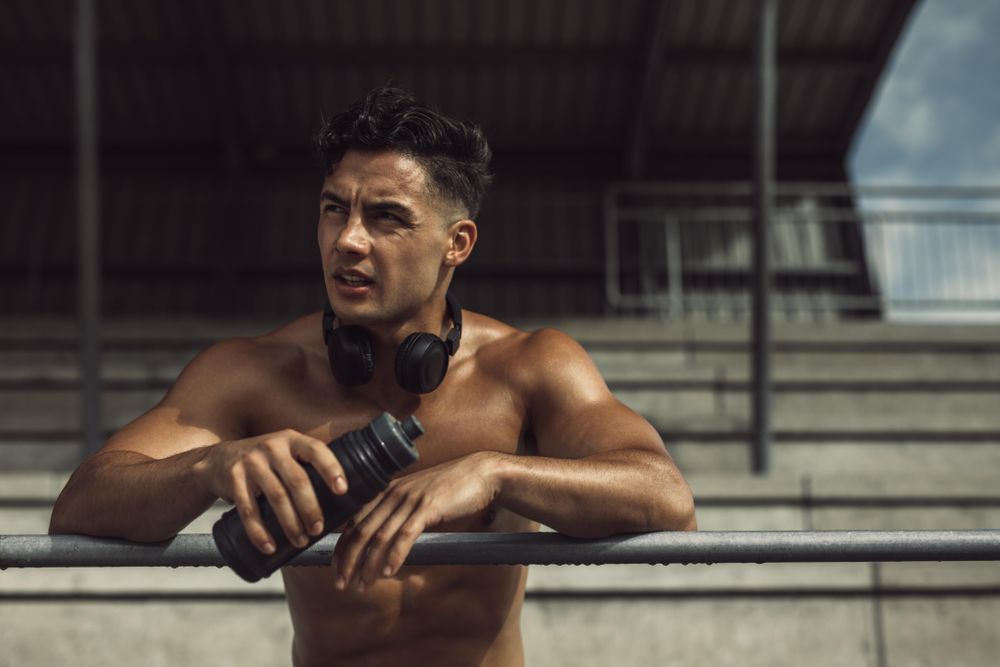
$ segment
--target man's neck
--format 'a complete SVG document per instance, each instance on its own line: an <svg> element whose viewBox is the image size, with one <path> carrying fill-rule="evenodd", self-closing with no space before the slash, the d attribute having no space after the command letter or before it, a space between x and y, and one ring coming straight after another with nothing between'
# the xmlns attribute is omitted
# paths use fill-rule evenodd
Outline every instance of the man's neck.
<svg viewBox="0 0 1000 667"><path fill-rule="evenodd" d="M354 388L360 394L377 402L401 400L407 396L414 396L400 387L396 378L395 368L397 352L405 339L413 333L426 332L444 339L453 325L442 298L431 307L424 308L420 314L402 324L389 324L369 326L363 325L370 338L374 363L374 372L370 381L364 385Z"/></svg>

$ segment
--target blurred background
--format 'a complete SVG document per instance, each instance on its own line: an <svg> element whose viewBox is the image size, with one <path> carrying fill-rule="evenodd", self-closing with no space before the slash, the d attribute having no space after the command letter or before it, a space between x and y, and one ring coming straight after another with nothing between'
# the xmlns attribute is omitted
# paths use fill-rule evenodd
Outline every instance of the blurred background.
<svg viewBox="0 0 1000 667"><path fill-rule="evenodd" d="M1000 99L999 1L993 0L0 0L0 534L45 533L52 504L71 470L111 432L153 406L196 352L227 335L258 335L323 305L315 227L320 176L310 142L321 122L376 86L392 82L447 114L479 122L493 145L495 182L479 219L480 243L454 282L464 306L527 327L556 326L583 342L617 396L654 423L695 491L702 530L787 530L997 528L1000 514ZM824 665L994 665L1000 652L1000 572L995 563L534 567L523 622L529 664ZM248 586L227 571L123 569L7 570L0 579L0 664L133 664L138 650L149 664L288 664L292 633L279 580ZM221 504L185 531L208 533ZM767 232L763 265L754 250L760 221Z"/></svg>

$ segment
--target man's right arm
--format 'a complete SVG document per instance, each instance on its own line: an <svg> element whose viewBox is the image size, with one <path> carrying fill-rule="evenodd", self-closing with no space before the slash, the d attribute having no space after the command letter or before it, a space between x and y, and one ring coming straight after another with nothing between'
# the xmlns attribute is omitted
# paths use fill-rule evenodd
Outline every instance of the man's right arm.
<svg viewBox="0 0 1000 667"><path fill-rule="evenodd" d="M157 459L132 451L97 452L78 467L61 493L54 507L49 526L49 534L71 533L120 538L141 542L155 542L173 537L217 500L195 478L193 470L206 454L204 446L163 459Z"/></svg>
<svg viewBox="0 0 1000 667"><path fill-rule="evenodd" d="M270 385L266 370L262 370L257 342L235 338L207 349L186 367L161 403L114 434L102 449L83 462L73 474L54 505L49 533L77 533L149 542L171 538L220 498L236 503L251 540L262 550L271 539L260 517L255 496L262 493L269 498L288 537L300 538L322 515L307 476L299 461L312 463L338 494L347 490L339 463L323 441L289 430L246 438L243 416L252 413L261 393L256 388Z"/></svg>

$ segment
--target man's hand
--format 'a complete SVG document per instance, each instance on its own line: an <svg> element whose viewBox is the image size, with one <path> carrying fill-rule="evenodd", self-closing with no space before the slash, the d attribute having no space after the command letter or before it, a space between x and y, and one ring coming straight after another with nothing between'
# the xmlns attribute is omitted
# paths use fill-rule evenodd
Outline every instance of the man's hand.
<svg viewBox="0 0 1000 667"><path fill-rule="evenodd" d="M337 587L342 590L355 581L362 592L380 576L393 576L403 564L418 536L425 530L439 524L475 514L488 508L499 494L498 481L493 473L494 465L490 452L477 452L395 480L371 505L368 513L359 513L353 525L344 532L337 543L334 556L338 568Z"/></svg>
<svg viewBox="0 0 1000 667"><path fill-rule="evenodd" d="M205 457L196 468L204 486L218 497L234 503L250 540L266 555L274 552L274 542L264 525L256 498L262 492L270 502L285 533L292 544L302 547L308 543L306 528L314 536L323 532L323 514L307 473L300 462L313 464L334 493L341 495L347 492L346 478L340 463L325 442L290 429L241 440L223 442L209 447Z"/></svg>

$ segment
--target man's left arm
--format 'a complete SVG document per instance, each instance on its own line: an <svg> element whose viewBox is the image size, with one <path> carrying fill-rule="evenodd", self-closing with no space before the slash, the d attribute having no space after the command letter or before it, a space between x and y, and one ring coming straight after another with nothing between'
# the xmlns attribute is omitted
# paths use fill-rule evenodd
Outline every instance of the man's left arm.
<svg viewBox="0 0 1000 667"><path fill-rule="evenodd" d="M584 538L602 537L617 533L697 529L691 491L668 453L657 431L644 419L614 397L583 347L562 333L545 329L532 335L526 343L521 383L528 398L530 427L537 444L538 457L492 454L496 465L495 474L499 484L498 503L516 513L538 521L566 535Z"/></svg>
<svg viewBox="0 0 1000 667"><path fill-rule="evenodd" d="M511 383L524 395L529 409L530 431L536 441L538 456L519 456L490 451L478 452L395 480L371 509L343 534L337 544L338 588L356 582L362 591L378 577L396 574L417 538L425 529L498 505L573 537L594 538L620 533L660 530L696 530L693 495L653 426L615 398L583 348L565 334L545 329L529 336L511 371Z"/></svg>

